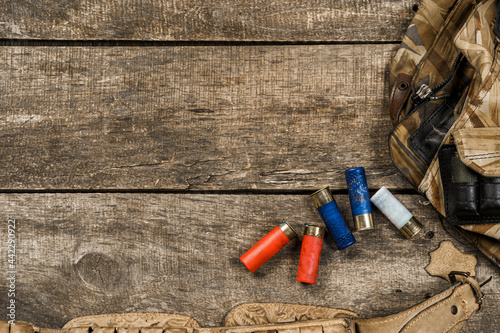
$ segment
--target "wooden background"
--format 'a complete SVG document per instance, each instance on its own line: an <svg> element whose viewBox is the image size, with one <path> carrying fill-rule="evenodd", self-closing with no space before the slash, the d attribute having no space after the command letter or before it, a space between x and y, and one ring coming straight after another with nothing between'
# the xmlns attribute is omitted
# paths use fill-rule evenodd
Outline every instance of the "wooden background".
<svg viewBox="0 0 500 333"><path fill-rule="evenodd" d="M424 270L431 252L444 240L450 240L464 252L477 255L479 280L495 277L484 289L488 296L486 309L472 317L462 332L492 332L500 330L500 273L487 259L446 225L442 225L434 209L401 177L390 161L386 139L391 126L387 112L389 63L420 1L416 0L267 1L87 0L2 0L0 4L0 220L5 221L3 234L6 241L7 219L17 219L17 319L55 329L76 316L122 312L167 312L188 314L206 326L222 325L226 312L244 302L286 302L346 308L366 317L387 315L405 309L448 287L445 281L428 275ZM377 211L374 216L377 229L355 234L358 244L339 252L329 239L325 242L317 285L304 285L294 281L301 245L293 241L252 276L237 258L284 218L299 230L304 223L322 223L308 195L317 188L330 184L347 221L351 221L343 170L364 165L372 193L383 185L391 189L425 226L425 233L409 242ZM2 246L0 279L6 281L7 253ZM7 299L7 282L0 283L0 299ZM6 303L0 306L0 319L6 319Z"/></svg>

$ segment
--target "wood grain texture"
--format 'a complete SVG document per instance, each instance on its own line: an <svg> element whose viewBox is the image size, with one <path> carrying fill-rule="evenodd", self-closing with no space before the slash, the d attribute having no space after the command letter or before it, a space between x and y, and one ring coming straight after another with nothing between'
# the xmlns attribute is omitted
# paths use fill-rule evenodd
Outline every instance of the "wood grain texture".
<svg viewBox="0 0 500 333"><path fill-rule="evenodd" d="M422 203L422 196L397 196L425 226L425 232L410 242L377 211L374 217L377 229L355 233L358 243L343 251L337 251L328 237L323 248L317 285L305 285L295 281L300 249L298 240L289 244L253 275L238 261L239 256L284 218L298 229L305 223L322 223L308 195L298 195L106 194L0 194L3 220L17 219L17 319L31 322L42 327L57 328L76 316L124 312L166 312L190 315L204 326L222 325L224 317L233 307L246 302L283 302L345 308L365 317L381 316L403 310L446 288L448 284L445 280L429 276L423 268L429 263L429 252L437 248L442 240L450 239L459 248L478 257L477 273L481 281L492 275L494 280L483 288L488 298L485 310L473 315L463 332L493 332L500 327L500 284L499 273L473 246L460 244L444 231L433 208ZM346 196L337 196L338 205L346 217L350 215ZM5 280L6 261L0 260L0 279ZM0 294L6 296L7 286L1 283ZM6 308L1 306L0 316L5 317Z"/></svg>
<svg viewBox="0 0 500 333"><path fill-rule="evenodd" d="M0 189L196 189L209 190L258 189L314 189L329 183L335 188L346 188L343 170L360 165L366 168L370 187L409 187L393 166L388 153L387 136L391 127L387 111L387 70L395 45L167 47L6 47L0 49L0 141L1 149Z"/></svg>
<svg viewBox="0 0 500 333"><path fill-rule="evenodd" d="M291 0L273 2L241 0L237 1L167 0L134 0L122 1L70 0L62 1L40 0L5 0L0 3L0 38L22 39L67 40L117 40L178 41L393 41L401 39L414 14L412 7L419 4L421 0L351 0L332 1L312 0L307 1Z"/></svg>

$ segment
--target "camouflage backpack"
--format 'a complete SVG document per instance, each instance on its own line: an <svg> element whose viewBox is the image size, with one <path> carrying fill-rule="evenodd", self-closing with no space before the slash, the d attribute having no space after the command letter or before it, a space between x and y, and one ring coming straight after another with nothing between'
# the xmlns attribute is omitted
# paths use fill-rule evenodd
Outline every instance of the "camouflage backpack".
<svg viewBox="0 0 500 333"><path fill-rule="evenodd" d="M412 21L391 65L390 76L392 90L389 111L394 127L389 136L389 148L395 165L419 192L425 195L438 212L442 215L496 264L500 263L500 105L500 51L498 46L500 39L500 19L497 10L497 0L424 0Z"/></svg>

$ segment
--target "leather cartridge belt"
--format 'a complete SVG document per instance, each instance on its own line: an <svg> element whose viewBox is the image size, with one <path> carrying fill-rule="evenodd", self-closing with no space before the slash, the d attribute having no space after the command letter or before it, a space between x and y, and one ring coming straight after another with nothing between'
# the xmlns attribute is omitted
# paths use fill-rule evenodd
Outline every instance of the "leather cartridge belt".
<svg viewBox="0 0 500 333"><path fill-rule="evenodd" d="M385 317L366 319L359 318L355 313L345 310L320 307L276 303L246 304L237 307L228 314L225 327L202 328L193 318L184 315L148 313L144 314L121 314L92 316L73 319L60 329L39 328L27 323L16 322L12 325L5 321L0 321L0 333L194 333L352 333L397 332L406 333L429 332L457 332L471 315L484 305L484 296L476 279L459 273L454 279L456 283L446 290L402 312Z"/></svg>

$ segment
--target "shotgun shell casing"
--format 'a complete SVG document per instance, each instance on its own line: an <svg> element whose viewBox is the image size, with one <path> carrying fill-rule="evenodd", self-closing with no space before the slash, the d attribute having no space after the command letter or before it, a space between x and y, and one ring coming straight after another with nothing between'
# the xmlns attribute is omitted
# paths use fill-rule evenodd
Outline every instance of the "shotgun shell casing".
<svg viewBox="0 0 500 333"><path fill-rule="evenodd" d="M312 284L316 283L324 235L325 228L311 225L306 225L305 228L302 243L297 274L297 281Z"/></svg>
<svg viewBox="0 0 500 333"><path fill-rule="evenodd" d="M372 209L368 189L364 167L358 167L356 168L352 168L345 171L346 182L348 187L348 191L350 202L352 215L353 215L355 230L357 231L373 229Z"/></svg>
<svg viewBox="0 0 500 333"><path fill-rule="evenodd" d="M422 225L389 191L386 187L382 187L372 196L371 201L405 236L407 239L411 239L423 229Z"/></svg>
<svg viewBox="0 0 500 333"><path fill-rule="evenodd" d="M353 235L347 226L335 201L328 187L326 187L317 191L311 195L315 205L323 220L339 251L355 243L357 243Z"/></svg>
<svg viewBox="0 0 500 333"><path fill-rule="evenodd" d="M292 228L286 221L283 221L260 240L244 254L240 258L241 262L253 273L273 256L294 238L297 237L297 233Z"/></svg>

